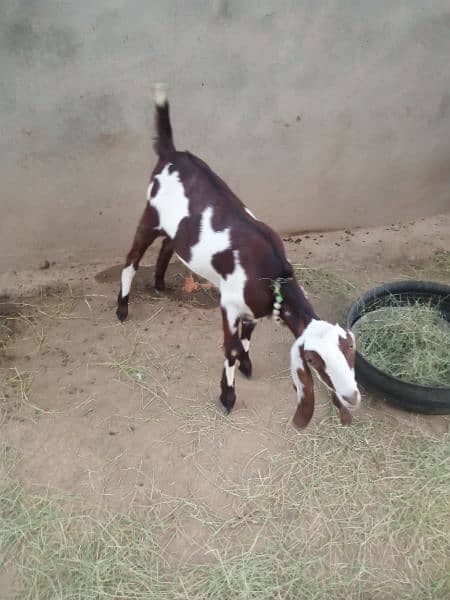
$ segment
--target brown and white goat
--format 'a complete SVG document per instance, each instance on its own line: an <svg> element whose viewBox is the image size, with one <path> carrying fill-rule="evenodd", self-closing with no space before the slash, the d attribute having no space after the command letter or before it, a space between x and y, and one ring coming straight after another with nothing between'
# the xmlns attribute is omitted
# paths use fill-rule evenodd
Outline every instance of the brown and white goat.
<svg viewBox="0 0 450 600"><path fill-rule="evenodd" d="M271 315L283 321L297 338L291 350L291 370L298 401L294 422L299 428L307 425L313 413L314 395L311 368L331 390L343 424L351 423L351 411L359 406L360 396L354 374L354 338L351 332L319 319L295 278L292 267L286 257L281 239L271 228L257 219L221 179L199 158L186 151L176 151L173 140L166 89L159 85L155 89L156 127L155 150L159 158L151 176L147 192L147 202L122 273L116 316L123 322L127 318L129 293L132 281L144 252L157 237L164 237L157 261L155 276L155 289L164 290L164 275L173 253L190 269L216 286L220 292L224 339L225 362L221 382L221 403L229 413L236 402L234 383L236 360L244 376L251 377L252 367L249 355L250 338L258 319Z"/></svg>

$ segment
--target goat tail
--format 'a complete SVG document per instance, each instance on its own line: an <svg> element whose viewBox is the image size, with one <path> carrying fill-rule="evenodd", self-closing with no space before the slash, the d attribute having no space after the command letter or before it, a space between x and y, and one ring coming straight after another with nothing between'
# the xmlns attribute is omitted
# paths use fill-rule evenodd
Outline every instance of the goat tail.
<svg viewBox="0 0 450 600"><path fill-rule="evenodd" d="M166 160L175 152L175 148L173 140L171 123L170 122L168 96L168 85L159 83L154 85L153 92L153 98L156 110L155 121L156 136L154 140L154 150L161 159Z"/></svg>

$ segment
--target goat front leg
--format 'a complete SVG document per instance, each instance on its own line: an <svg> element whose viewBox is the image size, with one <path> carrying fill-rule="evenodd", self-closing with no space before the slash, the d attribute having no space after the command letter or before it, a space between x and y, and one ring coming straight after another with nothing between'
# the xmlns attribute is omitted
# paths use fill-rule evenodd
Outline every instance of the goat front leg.
<svg viewBox="0 0 450 600"><path fill-rule="evenodd" d="M249 356L249 352L250 342L251 336L256 326L256 321L243 319L242 322L241 336L240 337L243 349L239 356L239 370L248 378L250 378L252 374L252 364Z"/></svg>
<svg viewBox="0 0 450 600"><path fill-rule="evenodd" d="M220 399L226 413L229 414L235 405L236 397L234 382L235 378L235 365L237 357L241 355L244 351L238 332L239 315L235 314L233 310L221 307L222 314L224 337L224 346L225 360L221 383L221 392Z"/></svg>
<svg viewBox="0 0 450 600"><path fill-rule="evenodd" d="M155 280L154 284L155 290L161 292L165 290L165 284L164 279L167 268L172 257L174 253L174 244L173 240L169 238L164 238L158 257L155 272Z"/></svg>
<svg viewBox="0 0 450 600"><path fill-rule="evenodd" d="M147 249L151 244L161 233L155 228L158 224L154 209L147 205L137 228L132 246L127 256L125 264L121 276L121 287L118 295L116 315L118 319L122 322L127 318L128 312L128 304L130 288L141 259Z"/></svg>

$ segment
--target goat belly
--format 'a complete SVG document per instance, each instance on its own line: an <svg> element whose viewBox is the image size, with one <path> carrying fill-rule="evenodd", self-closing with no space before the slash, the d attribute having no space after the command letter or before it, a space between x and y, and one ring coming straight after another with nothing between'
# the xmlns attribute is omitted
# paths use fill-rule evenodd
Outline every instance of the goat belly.
<svg viewBox="0 0 450 600"><path fill-rule="evenodd" d="M195 262L191 260L188 262L183 259L180 255L176 253L177 256L181 262L193 272L197 275L205 279L220 289L221 276L215 270L212 266L211 261L209 264L196 260Z"/></svg>
<svg viewBox="0 0 450 600"><path fill-rule="evenodd" d="M203 210L200 216L199 232L198 241L190 247L190 257L188 262L177 254L182 262L198 275L206 279L219 288L223 279L222 275L227 275L225 270L222 274L214 263L214 258L218 256L229 254L232 259L227 262L231 263L228 267L228 272L234 271L235 261L231 248L230 227L218 231L214 229L212 224L213 214L213 207L209 206ZM184 232L178 232L181 238Z"/></svg>

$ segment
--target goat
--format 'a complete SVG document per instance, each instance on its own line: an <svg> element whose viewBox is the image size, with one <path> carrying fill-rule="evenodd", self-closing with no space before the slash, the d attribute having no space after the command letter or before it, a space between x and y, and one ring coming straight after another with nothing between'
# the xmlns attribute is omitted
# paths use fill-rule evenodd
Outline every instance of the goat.
<svg viewBox="0 0 450 600"><path fill-rule="evenodd" d="M225 361L222 374L220 401L228 414L236 403L235 380L236 360L243 375L251 377L252 365L249 354L250 339L258 319L271 316L287 325L296 339L291 351L291 369L294 386L297 392L297 407L293 422L297 427L305 427L311 419L314 408L312 369L333 393L333 401L339 410L342 424L351 423L351 412L360 405L360 395L354 376L355 342L351 332L319 319L301 286L297 283L292 266L287 259L281 239L270 227L258 220L215 172L199 158L187 151L177 151L173 141L166 87L158 84L154 92L156 131L154 146L158 159L147 190L147 202L123 269L116 313L121 323L127 318L130 287L140 261L146 250L157 237L164 237L157 261L154 284L157 291L163 291L165 271L174 253L189 269L219 288L223 328Z"/></svg>

